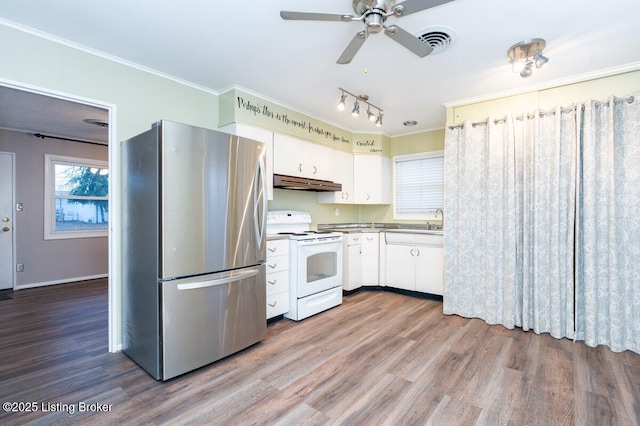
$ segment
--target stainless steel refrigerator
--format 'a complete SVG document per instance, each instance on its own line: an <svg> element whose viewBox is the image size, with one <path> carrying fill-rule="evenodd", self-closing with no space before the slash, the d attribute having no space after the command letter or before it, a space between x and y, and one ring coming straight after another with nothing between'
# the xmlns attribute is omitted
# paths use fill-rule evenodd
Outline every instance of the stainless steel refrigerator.
<svg viewBox="0 0 640 426"><path fill-rule="evenodd" d="M265 147L263 143L215 131L163 120L153 125L150 130L122 142L123 194L123 245L122 249L123 283L123 351L156 379L166 380L210 363L254 344L266 336L266 295L265 276L266 242Z"/></svg>

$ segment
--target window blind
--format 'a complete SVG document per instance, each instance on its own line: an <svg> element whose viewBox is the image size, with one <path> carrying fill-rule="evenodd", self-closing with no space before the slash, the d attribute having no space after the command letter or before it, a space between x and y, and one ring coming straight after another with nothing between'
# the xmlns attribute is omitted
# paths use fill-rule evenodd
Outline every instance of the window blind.
<svg viewBox="0 0 640 426"><path fill-rule="evenodd" d="M422 213L443 208L444 192L444 156L429 156L420 158L402 159L396 159L395 194L395 212L400 213Z"/></svg>

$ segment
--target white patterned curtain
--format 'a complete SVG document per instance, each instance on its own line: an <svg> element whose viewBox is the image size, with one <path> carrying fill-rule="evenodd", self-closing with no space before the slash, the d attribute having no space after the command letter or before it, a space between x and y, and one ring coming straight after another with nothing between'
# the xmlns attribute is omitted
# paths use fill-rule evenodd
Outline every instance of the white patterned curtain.
<svg viewBox="0 0 640 426"><path fill-rule="evenodd" d="M563 110L557 109L545 112L537 111L516 121L516 186L518 242L518 287L522 293L518 301L522 316L521 325L524 330L533 330L537 333L547 332L557 338L574 336L574 290L573 273L574 231L577 139L576 114L574 109Z"/></svg>
<svg viewBox="0 0 640 426"><path fill-rule="evenodd" d="M515 121L511 115L497 122L492 119L475 126L467 122L461 128L447 129L445 144L445 211L447 216L445 238L445 290L442 307L445 313L480 318L491 324L502 324L509 328L517 326L540 333L549 332L556 337L573 337L573 228L571 224L575 213L575 158L577 138L574 112L557 110L542 114L538 112Z"/></svg>
<svg viewBox="0 0 640 426"><path fill-rule="evenodd" d="M585 341L590 346L607 345L614 351L631 350L640 353L640 103L638 96L601 103L595 101L566 110L538 111L514 120L510 115L499 123L490 118L486 122L447 127L445 142L445 280L443 313L482 318L489 323L549 333L556 338L567 337Z"/></svg>
<svg viewBox="0 0 640 426"><path fill-rule="evenodd" d="M466 121L462 127L447 131L445 145L445 194L446 230L444 234L445 256L445 292L443 300L443 309L446 314L457 314L467 317L479 317L491 324L503 324L511 328L518 325L516 307L516 224L513 121L510 117L504 122L496 124L492 118L475 126Z"/></svg>
<svg viewBox="0 0 640 426"><path fill-rule="evenodd" d="M603 344L615 351L631 350L640 353L640 100L637 93L635 97L620 99L613 98L603 103L592 101L584 104L580 165L580 185L578 194L576 284L576 308L577 338L592 346Z"/></svg>

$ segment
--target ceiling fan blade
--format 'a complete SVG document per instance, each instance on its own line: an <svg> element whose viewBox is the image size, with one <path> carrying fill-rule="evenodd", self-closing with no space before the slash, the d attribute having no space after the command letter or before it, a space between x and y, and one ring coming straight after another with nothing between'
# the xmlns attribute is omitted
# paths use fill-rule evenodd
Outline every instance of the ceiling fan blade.
<svg viewBox="0 0 640 426"><path fill-rule="evenodd" d="M403 16L418 12L444 4L454 0L405 0L404 2L400 3L393 7L393 10L402 8L404 11L398 16Z"/></svg>
<svg viewBox="0 0 640 426"><path fill-rule="evenodd" d="M349 64L366 40L366 31L361 31L356 34L342 54L337 61L338 64Z"/></svg>
<svg viewBox="0 0 640 426"><path fill-rule="evenodd" d="M392 25L385 29L385 35L386 35L412 52L420 57L424 57L430 54L434 50L431 46L396 25Z"/></svg>
<svg viewBox="0 0 640 426"><path fill-rule="evenodd" d="M280 14L281 18L287 20L301 20L324 21L343 21L348 22L352 21L354 17L351 15L336 14L316 13L301 12L289 11L281 11Z"/></svg>

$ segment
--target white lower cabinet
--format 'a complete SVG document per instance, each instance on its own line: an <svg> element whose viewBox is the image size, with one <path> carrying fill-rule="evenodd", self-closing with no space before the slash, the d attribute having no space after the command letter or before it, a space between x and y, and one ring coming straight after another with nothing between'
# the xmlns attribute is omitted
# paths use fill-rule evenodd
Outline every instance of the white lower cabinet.
<svg viewBox="0 0 640 426"><path fill-rule="evenodd" d="M362 284L362 264L361 241L361 233L354 233L352 234L346 234L343 239L343 255L346 257L343 261L343 289L348 291L358 289Z"/></svg>
<svg viewBox="0 0 640 426"><path fill-rule="evenodd" d="M375 232L369 232L359 233L349 233L344 239L345 245L343 252L345 253L343 276L343 290L353 290L362 286L379 286L379 233Z"/></svg>
<svg viewBox="0 0 640 426"><path fill-rule="evenodd" d="M379 286L379 233L375 232L361 233L362 242L361 245L361 251L362 263L361 261L362 275L361 277L363 286Z"/></svg>
<svg viewBox="0 0 640 426"><path fill-rule="evenodd" d="M386 258L385 262L386 270L386 285L390 287L439 295L443 295L443 248L416 245L386 244Z"/></svg>
<svg viewBox="0 0 640 426"><path fill-rule="evenodd" d="M289 312L289 239L267 240L266 284L267 306L266 305L267 319Z"/></svg>

